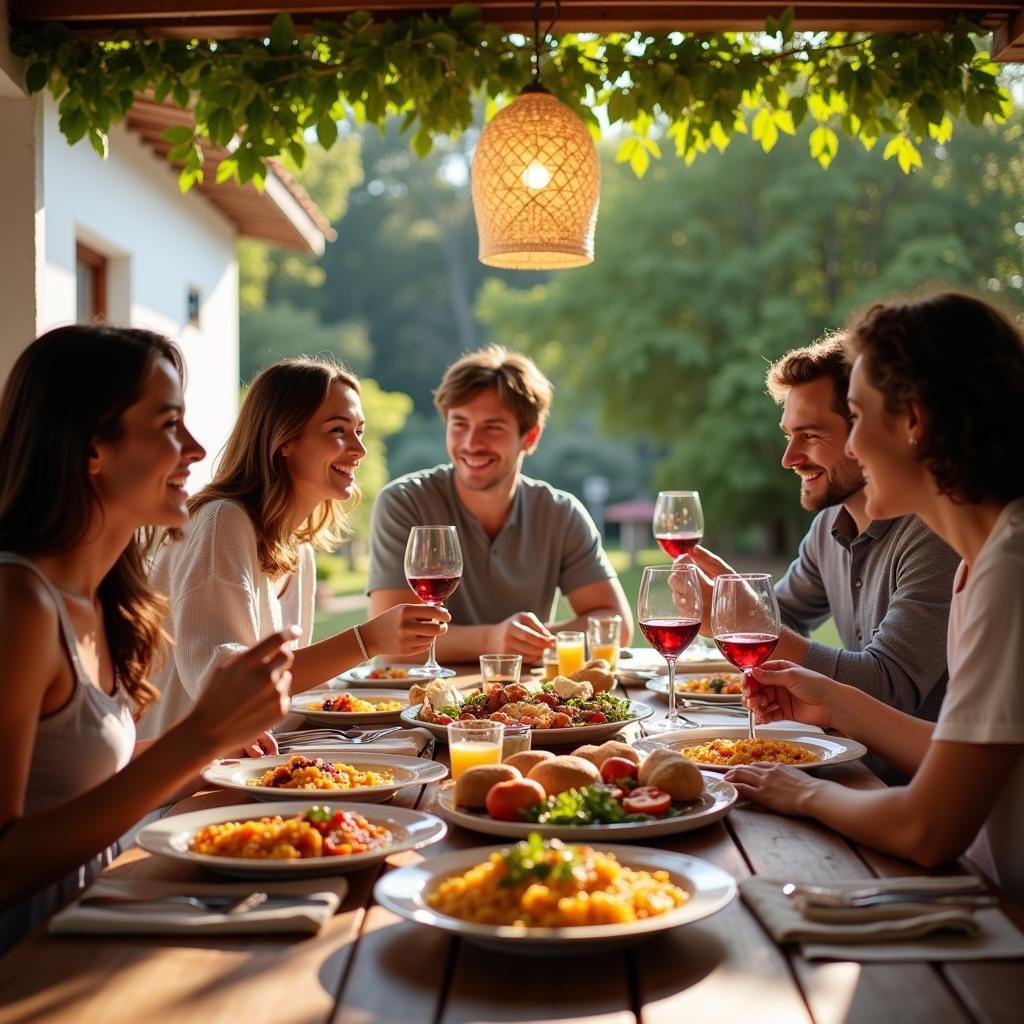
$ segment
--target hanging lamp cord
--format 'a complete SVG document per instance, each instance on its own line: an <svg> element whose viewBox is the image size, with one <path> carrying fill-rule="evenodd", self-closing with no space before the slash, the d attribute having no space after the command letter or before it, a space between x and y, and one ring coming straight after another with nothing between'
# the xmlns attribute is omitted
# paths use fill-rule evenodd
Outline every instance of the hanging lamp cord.
<svg viewBox="0 0 1024 1024"><path fill-rule="evenodd" d="M560 14L561 0L554 0L554 12L550 22L542 34L540 30L540 19L542 4L542 0L534 0L533 7L533 31L534 57L532 71L534 87L542 87L541 79L540 58L541 41L550 34Z"/></svg>

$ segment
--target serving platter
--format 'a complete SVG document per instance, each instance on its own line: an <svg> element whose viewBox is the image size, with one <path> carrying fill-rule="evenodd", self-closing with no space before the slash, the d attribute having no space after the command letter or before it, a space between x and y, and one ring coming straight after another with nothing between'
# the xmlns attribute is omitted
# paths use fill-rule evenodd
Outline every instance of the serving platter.
<svg viewBox="0 0 1024 1024"><path fill-rule="evenodd" d="M615 735L630 724L644 720L653 714L653 707L639 702L629 701L631 713L629 718L615 722L607 722L598 724L555 729L533 729L531 734L533 748L541 749L551 746L579 745L611 737ZM400 718L407 726L426 728L441 742L447 743L447 726L420 720L419 715L422 705L417 703L401 712Z"/></svg>
<svg viewBox="0 0 1024 1024"><path fill-rule="evenodd" d="M422 668L422 664L377 665L372 663L366 663L339 674L335 679L342 684L355 684L361 687L372 688L392 688L411 685L418 680L408 674L414 669Z"/></svg>
<svg viewBox="0 0 1024 1024"><path fill-rule="evenodd" d="M666 672L667 667L664 658L651 648L645 647L636 647L621 649L617 676L627 679L642 680L651 679ZM734 673L736 668L724 658L716 648L704 644L698 639L682 652L677 661L677 669L681 672L706 674L722 672Z"/></svg>
<svg viewBox="0 0 1024 1024"><path fill-rule="evenodd" d="M304 801L308 804L318 801L325 794L349 801L380 802L390 799L401 788L439 781L448 775L447 768L435 761L395 754L361 753L357 744L343 747L319 748L306 752L304 756L319 758L328 763L340 762L351 765L359 771L389 771L393 777L393 782L381 785L332 790L310 790L250 785L250 780L259 778L268 770L287 763L295 753L273 755L259 758L225 759L215 761L203 771L202 777L213 786L239 791L262 800L279 801L283 799Z"/></svg>
<svg viewBox="0 0 1024 1024"><path fill-rule="evenodd" d="M500 846L476 848L431 858L384 874L375 885L374 898L384 907L410 921L456 934L469 942L504 953L571 957L595 948L609 949L628 945L653 934L709 917L729 904L736 894L736 885L731 876L718 867L694 857L662 850L601 843L594 848L614 855L625 867L648 871L667 870L672 882L691 895L683 905L666 913L629 923L553 928L491 925L472 922L439 913L427 904L426 895L435 890L444 879L461 874L504 848Z"/></svg>
<svg viewBox="0 0 1024 1024"><path fill-rule="evenodd" d="M197 832L210 825L276 816L293 817L306 808L292 801L261 804L232 805L164 817L144 827L136 837L137 844L149 853L203 867L220 874L250 878L291 878L352 872L373 864L397 852L418 849L441 839L448 832L446 823L436 816L413 810L319 799L307 793L307 805L319 804L334 812L341 810L360 814L372 824L386 827L394 835L395 843L365 853L291 860L261 860L213 856L189 851L188 845Z"/></svg>
<svg viewBox="0 0 1024 1024"><path fill-rule="evenodd" d="M702 772L705 779L705 789L700 800L695 803L693 810L676 817L644 822L582 825L545 825L524 821L516 822L495 820L484 812L474 812L455 806L455 782L443 786L438 793L438 809L449 822L480 833L518 839L535 832L545 839L556 838L568 841L584 840L610 842L618 842L647 839L699 829L723 818L729 811L737 799L737 792L733 786L716 774Z"/></svg>
<svg viewBox="0 0 1024 1024"><path fill-rule="evenodd" d="M408 707L408 690L388 690L378 689L370 690L350 689L342 690L318 688L293 695L290 700L290 711L303 716L309 720L320 724L334 726L370 725L398 723L402 709L377 711L325 711L318 708L326 697L334 699L346 693L358 699L373 703L388 701L400 701L403 707Z"/></svg>
<svg viewBox="0 0 1024 1024"><path fill-rule="evenodd" d="M867 753L867 748L858 741L846 737L826 735L820 732L804 731L799 728L780 728L758 727L756 734L759 739L790 742L809 749L819 757L813 762L788 766L804 770L811 770L858 760ZM711 726L665 733L642 739L633 745L639 750L649 752L660 746L682 751L686 748L718 739L745 739L747 735L747 726ZM705 771L727 772L734 766L720 766L695 762Z"/></svg>

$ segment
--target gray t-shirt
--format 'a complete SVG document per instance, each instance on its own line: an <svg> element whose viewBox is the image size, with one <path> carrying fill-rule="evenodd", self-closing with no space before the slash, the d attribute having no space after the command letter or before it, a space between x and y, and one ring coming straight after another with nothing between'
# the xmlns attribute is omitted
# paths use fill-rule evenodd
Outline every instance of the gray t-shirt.
<svg viewBox="0 0 1024 1024"><path fill-rule="evenodd" d="M566 594L591 583L616 578L602 546L599 531L577 498L544 482L520 476L510 512L499 534L492 541L476 518L464 508L458 498L451 464L427 470L410 473L391 482L378 495L373 506L371 551L367 591L408 588L404 570L404 555L410 528L419 525L455 525L463 554L464 568L461 585L445 603L455 625L479 625L497 623L517 612L530 611L545 623L552 617L557 591Z"/></svg>
<svg viewBox="0 0 1024 1024"><path fill-rule="evenodd" d="M871 522L859 536L852 518L842 505L819 512L800 546L799 554L775 588L784 624L805 635L832 615L845 649L840 651L812 641L804 661L805 667L858 688L894 708L935 722L947 683L946 640L953 580L960 557L915 516Z"/></svg>

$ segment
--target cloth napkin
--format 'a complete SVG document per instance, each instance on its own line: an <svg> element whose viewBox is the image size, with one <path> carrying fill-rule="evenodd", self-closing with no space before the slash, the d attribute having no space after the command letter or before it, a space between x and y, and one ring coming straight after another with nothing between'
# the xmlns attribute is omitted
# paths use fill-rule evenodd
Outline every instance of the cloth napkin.
<svg viewBox="0 0 1024 1024"><path fill-rule="evenodd" d="M811 960L830 959L872 962L945 961L1024 957L1024 937L998 908L966 908L911 902L825 911L814 907L814 920L802 913L798 901L782 894L782 883L757 876L740 882L741 896L777 943L799 942L804 956ZM838 893L870 885L880 890L909 887L920 881L922 890L934 892L944 880L895 878L830 883L828 888Z"/></svg>
<svg viewBox="0 0 1024 1024"><path fill-rule="evenodd" d="M208 912L186 905L168 904L157 909L151 904L139 905L82 906L79 898L50 919L50 934L140 934L195 936L199 935L316 934L337 911L347 891L347 880L337 875L282 882L259 880L231 883L163 882L99 877L82 896L122 896L150 900L172 895L243 897L257 890L272 895L314 896L325 901L321 903L264 905L237 915Z"/></svg>

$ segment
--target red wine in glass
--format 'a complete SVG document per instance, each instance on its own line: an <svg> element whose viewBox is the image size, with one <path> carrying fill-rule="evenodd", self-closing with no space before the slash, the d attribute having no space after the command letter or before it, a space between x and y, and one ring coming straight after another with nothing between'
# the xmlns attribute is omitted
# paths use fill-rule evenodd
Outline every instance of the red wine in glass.
<svg viewBox="0 0 1024 1024"><path fill-rule="evenodd" d="M461 576L454 575L450 576L408 576L408 583L423 603L434 606L440 605L453 593L460 583Z"/></svg>
<svg viewBox="0 0 1024 1024"><path fill-rule="evenodd" d="M771 576L762 573L742 574L720 574L713 583L711 618L712 634L719 649L730 662L742 670L749 688L752 669L766 661L775 649L780 637L780 614ZM751 740L755 738L753 710L748 707L748 735Z"/></svg>
<svg viewBox="0 0 1024 1024"><path fill-rule="evenodd" d="M680 619L651 619L639 621L639 626L648 643L666 659L676 659L690 644L698 633L700 626L700 620Z"/></svg>
<svg viewBox="0 0 1024 1024"><path fill-rule="evenodd" d="M664 552L673 558L690 553L700 542L703 534L697 533L677 533L669 534L657 534L655 539Z"/></svg>
<svg viewBox="0 0 1024 1024"><path fill-rule="evenodd" d="M767 660L775 648L779 640L779 636L759 633L735 633L715 636L715 642L722 653L731 663L742 670L757 667Z"/></svg>
<svg viewBox="0 0 1024 1024"><path fill-rule="evenodd" d="M695 638L700 629L702 613L702 601L699 577L695 566L690 565L674 566L649 566L644 569L637 601L637 620L647 641L665 659L668 669L668 712L663 720L653 723L653 729L674 729L678 727L678 713L676 709L675 670L676 660Z"/></svg>

